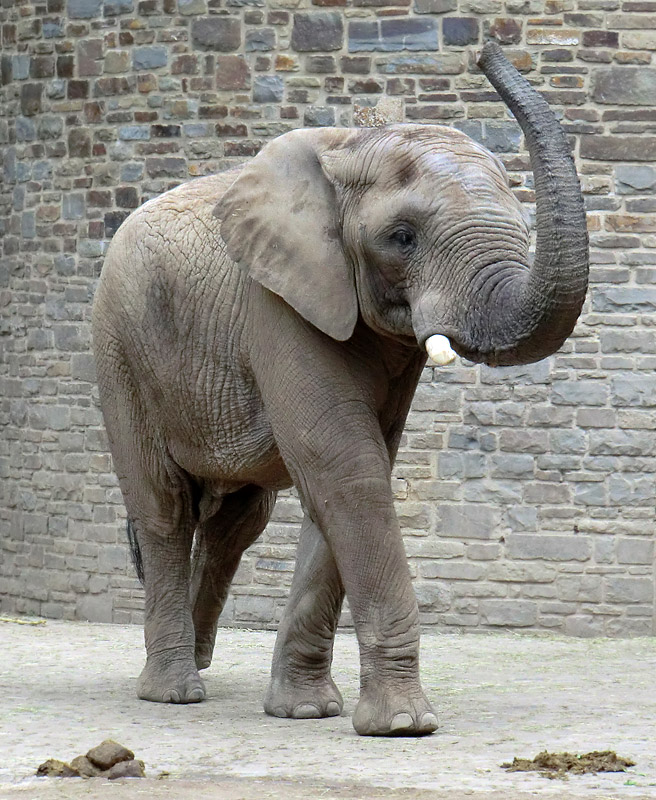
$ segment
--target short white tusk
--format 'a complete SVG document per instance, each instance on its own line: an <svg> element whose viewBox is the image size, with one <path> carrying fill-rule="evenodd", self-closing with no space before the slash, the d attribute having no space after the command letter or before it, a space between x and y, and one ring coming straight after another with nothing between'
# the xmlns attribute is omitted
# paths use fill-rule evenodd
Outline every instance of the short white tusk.
<svg viewBox="0 0 656 800"><path fill-rule="evenodd" d="M434 334L427 339L425 345L428 355L433 362L441 367L454 361L456 354L451 347L449 339L444 335Z"/></svg>

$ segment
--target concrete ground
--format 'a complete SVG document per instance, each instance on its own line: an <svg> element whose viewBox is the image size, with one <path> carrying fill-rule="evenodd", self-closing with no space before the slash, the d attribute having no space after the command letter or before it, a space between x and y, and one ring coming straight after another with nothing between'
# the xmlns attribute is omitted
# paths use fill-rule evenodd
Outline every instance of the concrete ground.
<svg viewBox="0 0 656 800"><path fill-rule="evenodd" d="M502 633L486 635L426 634L422 640L422 673L425 686L440 715L439 732L423 739L377 739L357 737L349 719L357 699L358 673L356 641L350 633L338 634L333 674L346 699L344 716L325 720L281 720L265 716L261 708L275 636L269 632L220 630L213 666L204 673L210 699L199 705L177 706L146 703L135 698L135 681L143 662L142 632L138 627L49 621L39 626L0 622L0 797L18 800L165 798L172 800L287 800L359 798L363 800L523 800L656 798L656 639L584 640ZM32 777L39 764L51 757L68 761L110 737L131 748L145 762L148 779L116 781ZM568 781L551 780L534 773L507 773L499 766L515 756L531 758L543 750L579 752L611 749L637 763L629 772L571 777Z"/></svg>

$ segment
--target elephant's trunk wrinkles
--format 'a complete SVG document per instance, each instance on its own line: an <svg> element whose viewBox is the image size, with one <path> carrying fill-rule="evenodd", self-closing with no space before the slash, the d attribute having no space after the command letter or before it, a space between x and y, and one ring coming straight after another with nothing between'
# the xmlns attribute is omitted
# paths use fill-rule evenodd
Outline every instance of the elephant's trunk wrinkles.
<svg viewBox="0 0 656 800"><path fill-rule="evenodd" d="M479 275L481 283L489 293L487 302L475 304L468 328L476 332L472 350L467 356L496 366L535 362L555 352L572 332L585 298L588 273L588 236L583 201L572 155L564 132L547 103L509 63L496 43L489 42L483 49L478 64L517 119L525 135L534 175L537 207L537 244L534 262L529 271L506 264L505 268Z"/></svg>

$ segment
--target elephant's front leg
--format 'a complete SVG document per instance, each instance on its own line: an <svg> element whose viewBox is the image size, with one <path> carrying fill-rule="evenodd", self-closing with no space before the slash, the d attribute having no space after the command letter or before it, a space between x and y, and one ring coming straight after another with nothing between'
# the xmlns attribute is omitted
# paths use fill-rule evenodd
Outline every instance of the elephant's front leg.
<svg viewBox="0 0 656 800"><path fill-rule="evenodd" d="M364 735L424 735L437 729L437 718L421 687L419 676L419 626L417 606L392 497L390 458L376 417L360 401L351 405L341 402L339 415L316 406L307 412L309 417L300 430L289 421L289 415L275 413L278 440L305 506L326 538L348 598L359 643L361 660L361 695L352 720L356 731Z"/></svg>
<svg viewBox="0 0 656 800"><path fill-rule="evenodd" d="M344 596L344 590L335 562L320 530L306 514L303 522L296 557L296 565L290 594L278 632L273 660L271 678L264 705L266 712L273 716L299 718L317 718L340 715L343 705L342 698L330 674L334 637Z"/></svg>
<svg viewBox="0 0 656 800"><path fill-rule="evenodd" d="M334 508L329 511L331 503L327 503L324 523L332 535L341 575L344 581L359 642L361 663L360 698L353 716L353 726L360 735L399 736L413 736L429 734L437 728L437 717L421 686L419 674L419 629L418 610L390 490L372 479L361 481L364 486L352 485L348 512L345 507L348 489L334 500Z"/></svg>

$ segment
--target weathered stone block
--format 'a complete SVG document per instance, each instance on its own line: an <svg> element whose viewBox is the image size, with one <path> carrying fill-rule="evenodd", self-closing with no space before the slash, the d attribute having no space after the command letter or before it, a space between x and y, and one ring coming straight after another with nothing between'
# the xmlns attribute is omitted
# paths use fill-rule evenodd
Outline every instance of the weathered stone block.
<svg viewBox="0 0 656 800"><path fill-rule="evenodd" d="M124 220L129 216L129 212L125 211L116 211L107 213L104 215L105 235L108 239L112 238ZM156 159L147 159L147 167L148 165L148 161L160 161Z"/></svg>
<svg viewBox="0 0 656 800"><path fill-rule="evenodd" d="M457 0L414 0L414 9L417 14L441 14L456 10L458 6Z"/></svg>
<svg viewBox="0 0 656 800"><path fill-rule="evenodd" d="M642 565L651 566L654 561L654 541L642 538L619 538L616 546L617 560L619 564Z"/></svg>
<svg viewBox="0 0 656 800"><path fill-rule="evenodd" d="M276 36L273 28L259 28L261 29L250 30L246 33L245 42L245 52L270 51L275 50L276 46Z"/></svg>
<svg viewBox="0 0 656 800"><path fill-rule="evenodd" d="M254 80L253 89L253 101L257 103L274 103L282 101L284 89L283 79L278 76L259 76Z"/></svg>
<svg viewBox="0 0 656 800"><path fill-rule="evenodd" d="M292 49L298 52L329 51L339 50L342 46L344 34L343 17L340 12L298 12L294 14L291 42Z"/></svg>
<svg viewBox="0 0 656 800"><path fill-rule="evenodd" d="M118 137L122 140L127 141L150 140L150 127L146 125L125 125L118 128Z"/></svg>
<svg viewBox="0 0 656 800"><path fill-rule="evenodd" d="M608 69L596 69L592 76L592 99L596 102L602 104L641 106L653 106L656 102L656 69L628 67L612 67Z"/></svg>
<svg viewBox="0 0 656 800"><path fill-rule="evenodd" d="M104 59L104 72L107 74L123 73L129 69L130 61L130 53L126 50L112 50L107 53Z"/></svg>
<svg viewBox="0 0 656 800"><path fill-rule="evenodd" d="M349 24L349 40L348 44L349 52L370 51L388 51L417 50L422 51L438 49L437 23L434 19L412 18L388 20L384 19L380 22L372 22L354 21Z"/></svg>
<svg viewBox="0 0 656 800"><path fill-rule="evenodd" d="M638 288L621 286L610 286L597 289L592 298L592 306L595 312L608 313L653 313L656 309L656 288L642 287Z"/></svg>
<svg viewBox="0 0 656 800"><path fill-rule="evenodd" d="M20 94L21 100L21 113L27 117L37 115L41 110L41 106L43 90L43 85L40 83L28 83L22 85Z"/></svg>
<svg viewBox="0 0 656 800"><path fill-rule="evenodd" d="M456 505L444 504L439 508L438 515L441 521L440 536L468 539L481 539L486 540L497 539L499 535L498 530L500 519L500 513L496 507L477 503L467 504L463 503Z"/></svg>
<svg viewBox="0 0 656 800"><path fill-rule="evenodd" d="M443 42L445 46L464 46L478 42L480 33L480 27L479 22L476 18L454 17L445 17L442 21Z"/></svg>
<svg viewBox="0 0 656 800"><path fill-rule="evenodd" d="M62 218L66 220L72 220L83 219L85 215L85 198L83 194L79 193L65 193L62 198Z"/></svg>
<svg viewBox="0 0 656 800"><path fill-rule="evenodd" d="M637 577L607 576L604 581L605 587L605 599L607 603L618 603L622 604L643 603L652 603L654 598L654 584L653 580L647 577Z"/></svg>
<svg viewBox="0 0 656 800"><path fill-rule="evenodd" d="M250 89L251 81L250 71L247 62L243 56L229 55L224 56L217 56L216 63L217 70L216 75L218 89L230 90L239 89Z"/></svg>
<svg viewBox="0 0 656 800"><path fill-rule="evenodd" d="M270 623L274 620L275 614L275 600L271 597L261 597L255 596L243 595L234 597L234 615L236 619L242 622L263 623Z"/></svg>
<svg viewBox="0 0 656 800"><path fill-rule="evenodd" d="M335 125L336 120L335 115L335 109L328 107L319 107L311 106L305 109L303 118L305 126L312 127L316 127L331 126Z"/></svg>
<svg viewBox="0 0 656 800"><path fill-rule="evenodd" d="M168 53L166 48L161 46L145 46L135 48L132 55L133 68L138 71L141 70L151 70L166 66L168 59Z"/></svg>
<svg viewBox="0 0 656 800"><path fill-rule="evenodd" d="M209 17L193 20L191 32L193 43L203 49L221 52L231 52L237 50L241 45L241 21L235 17Z"/></svg>
<svg viewBox="0 0 656 800"><path fill-rule="evenodd" d="M651 475L646 476L629 474L612 474L608 480L610 502L614 505L625 507L629 505L652 505L656 495L656 483Z"/></svg>
<svg viewBox="0 0 656 800"><path fill-rule="evenodd" d="M590 559L592 552L592 545L589 537L550 535L539 533L529 534L511 533L506 538L507 553L511 558L522 559L541 559L549 561L586 561Z"/></svg>
<svg viewBox="0 0 656 800"><path fill-rule="evenodd" d="M106 17L116 16L122 14L128 14L134 12L134 0L104 0L103 12Z"/></svg>
<svg viewBox="0 0 656 800"><path fill-rule="evenodd" d="M485 31L487 35L504 45L521 43L522 35L522 25L521 21L511 18L496 18L485 23Z"/></svg>
<svg viewBox="0 0 656 800"><path fill-rule="evenodd" d="M480 605L481 623L493 626L526 627L537 624L538 606L536 602L527 600L482 599Z"/></svg>
<svg viewBox="0 0 656 800"><path fill-rule="evenodd" d="M431 581L416 581L414 584L414 589L420 611L442 612L448 610L451 605L451 597L448 585Z"/></svg>
<svg viewBox="0 0 656 800"><path fill-rule="evenodd" d="M651 375L635 374L628 373L611 378L611 395L614 406L652 407L656 406L656 377Z"/></svg>
<svg viewBox="0 0 656 800"><path fill-rule="evenodd" d="M553 384L551 395L551 400L555 405L594 406L605 406L609 397L609 387L604 381L582 380L579 381L560 381Z"/></svg>
<svg viewBox="0 0 656 800"><path fill-rule="evenodd" d="M207 13L207 5L206 0L178 0L178 13L184 16L193 16L205 14Z"/></svg>
<svg viewBox="0 0 656 800"><path fill-rule="evenodd" d="M68 136L68 153L71 158L87 158L91 156L91 135L89 129L76 127L70 130Z"/></svg>
<svg viewBox="0 0 656 800"><path fill-rule="evenodd" d="M72 19L91 19L100 15L103 0L67 0L67 10L68 16Z"/></svg>

